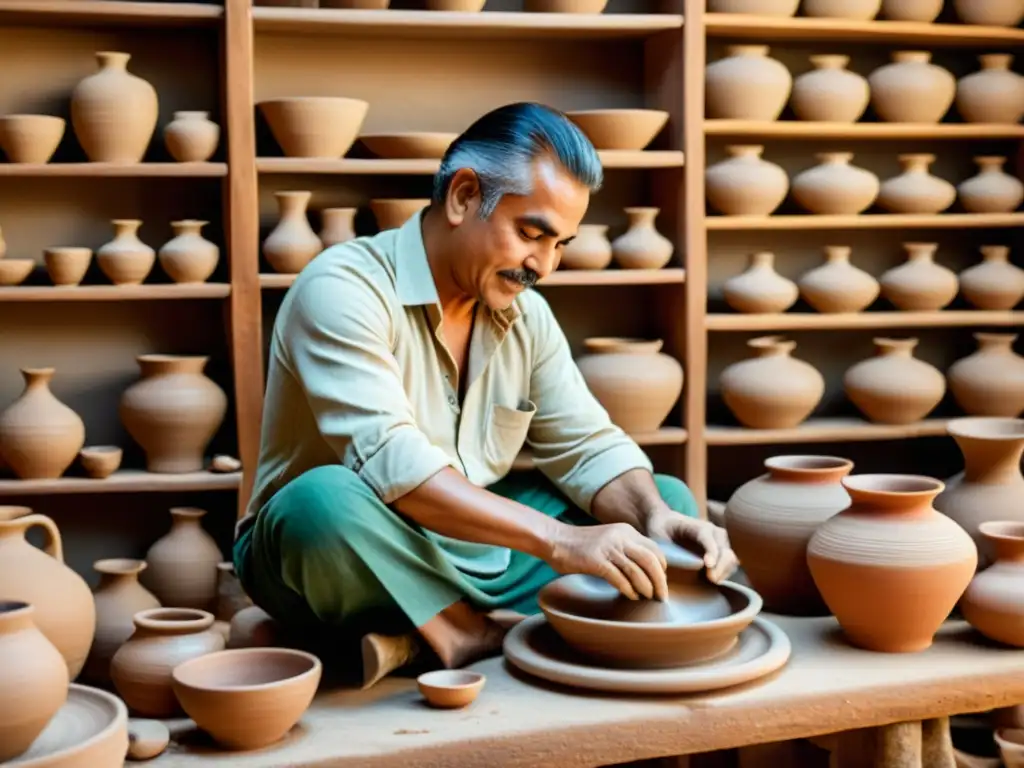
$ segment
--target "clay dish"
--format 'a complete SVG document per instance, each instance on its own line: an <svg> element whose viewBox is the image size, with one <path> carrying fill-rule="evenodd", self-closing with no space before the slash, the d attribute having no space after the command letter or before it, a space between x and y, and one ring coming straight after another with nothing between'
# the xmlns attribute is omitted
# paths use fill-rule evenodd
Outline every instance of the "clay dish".
<svg viewBox="0 0 1024 768"><path fill-rule="evenodd" d="M11 163L35 163L44 164L48 162L56 150L65 132L65 120L57 116L40 115L12 114L0 118L0 146Z"/></svg>
<svg viewBox="0 0 1024 768"><path fill-rule="evenodd" d="M365 100L341 97L296 97L262 101L258 105L265 118L275 139L286 156L339 159L353 146L370 106Z"/></svg>
<svg viewBox="0 0 1024 768"><path fill-rule="evenodd" d="M999 728L994 731L994 738L1000 752L1005 768L1024 768L1024 729L1006 728Z"/></svg>
<svg viewBox="0 0 1024 768"><path fill-rule="evenodd" d="M588 137L597 150L643 150L648 146L667 123L669 116L667 111L642 109L599 109L566 112L566 114Z"/></svg>
<svg viewBox="0 0 1024 768"><path fill-rule="evenodd" d="M390 229L399 227L412 216L430 203L430 199L372 199L369 204L380 230Z"/></svg>
<svg viewBox="0 0 1024 768"><path fill-rule="evenodd" d="M44 264L53 284L59 286L76 286L81 283L89 267L93 254L91 249L84 247L53 247L44 250Z"/></svg>
<svg viewBox="0 0 1024 768"><path fill-rule="evenodd" d="M594 14L601 13L607 5L607 0L524 0L524 12L570 13L590 13Z"/></svg>
<svg viewBox="0 0 1024 768"><path fill-rule="evenodd" d="M16 286L24 282L34 269L36 263L31 259L6 259L0 259L0 286Z"/></svg>
<svg viewBox="0 0 1024 768"><path fill-rule="evenodd" d="M92 478L99 479L106 478L118 469L122 460L123 451L119 446L105 445L103 446L89 446L82 449L79 454L79 460L87 475Z"/></svg>
<svg viewBox="0 0 1024 768"><path fill-rule="evenodd" d="M248 648L224 650L194 658L175 667L172 674L174 692L186 713L218 742L229 749L246 750L265 747L282 739L309 708L321 679L322 665L317 657L307 652L283 648Z"/></svg>
<svg viewBox="0 0 1024 768"><path fill-rule="evenodd" d="M458 134L438 132L403 132L403 133L363 135L358 138L371 152L381 158L398 159L419 158L440 159Z"/></svg>
<svg viewBox="0 0 1024 768"><path fill-rule="evenodd" d="M440 708L459 708L467 706L475 700L484 686L487 678L482 673L465 670L437 670L420 675L417 679L418 688L430 705Z"/></svg>

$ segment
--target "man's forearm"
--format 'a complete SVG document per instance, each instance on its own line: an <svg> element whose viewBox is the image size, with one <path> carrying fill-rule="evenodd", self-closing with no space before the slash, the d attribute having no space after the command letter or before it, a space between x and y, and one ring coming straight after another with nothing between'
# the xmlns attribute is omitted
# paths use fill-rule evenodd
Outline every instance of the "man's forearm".
<svg viewBox="0 0 1024 768"><path fill-rule="evenodd" d="M644 533L646 529L648 514L664 506L652 474L645 469L638 468L623 473L602 487L594 497L591 506L591 516L600 523L626 522Z"/></svg>

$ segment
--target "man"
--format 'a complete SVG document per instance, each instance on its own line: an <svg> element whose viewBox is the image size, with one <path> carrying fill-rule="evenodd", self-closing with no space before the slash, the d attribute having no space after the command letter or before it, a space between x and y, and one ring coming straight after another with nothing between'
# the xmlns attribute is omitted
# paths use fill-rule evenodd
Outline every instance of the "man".
<svg viewBox="0 0 1024 768"><path fill-rule="evenodd" d="M249 512L239 525L234 557L239 578L255 602L288 628L314 632L326 626L361 636L365 685L429 649L444 667L457 667L499 650L509 616L536 611L536 591L558 574L583 573L601 576L632 600L665 597L665 558L654 540L672 540L702 549L710 578L721 581L737 564L723 530L697 518L695 498L678 479L653 475L647 455L615 425L587 389L556 320L543 297L528 289L557 268L563 246L572 240L603 175L597 153L584 134L560 113L536 104L512 104L483 116L452 144L440 165L430 206L400 227L328 248L302 271L282 303L272 335L260 462ZM508 472L526 442L542 474Z"/></svg>

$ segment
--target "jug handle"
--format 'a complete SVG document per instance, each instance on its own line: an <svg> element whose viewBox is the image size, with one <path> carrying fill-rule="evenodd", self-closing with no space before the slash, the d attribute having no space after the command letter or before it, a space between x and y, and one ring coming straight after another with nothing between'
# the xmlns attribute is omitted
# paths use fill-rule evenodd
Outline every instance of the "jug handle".
<svg viewBox="0 0 1024 768"><path fill-rule="evenodd" d="M11 521L19 525L23 533L36 526L43 528L46 535L43 550L49 555L60 562L64 562L62 546L62 541L59 530L54 522L47 516L36 513L17 518Z"/></svg>

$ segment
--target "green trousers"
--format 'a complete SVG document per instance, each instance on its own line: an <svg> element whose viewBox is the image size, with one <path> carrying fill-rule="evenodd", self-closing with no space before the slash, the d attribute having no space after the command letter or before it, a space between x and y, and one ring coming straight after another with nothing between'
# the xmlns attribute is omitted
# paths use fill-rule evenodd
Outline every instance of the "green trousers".
<svg viewBox="0 0 1024 768"><path fill-rule="evenodd" d="M417 524L381 502L372 490L353 472L339 465L327 465L311 470L287 484L270 499L235 543L233 559L240 581L253 601L290 630L311 631L327 628L360 635L369 631L399 633L421 626L451 604L463 599L482 610L503 608L526 613L537 613L536 591L559 575L538 558L513 551L506 571L495 576L482 577L459 570ZM579 525L595 523L538 472L514 473L488 489L562 521ZM695 498L680 479L657 474L657 487L669 507L685 515L697 517Z"/></svg>

